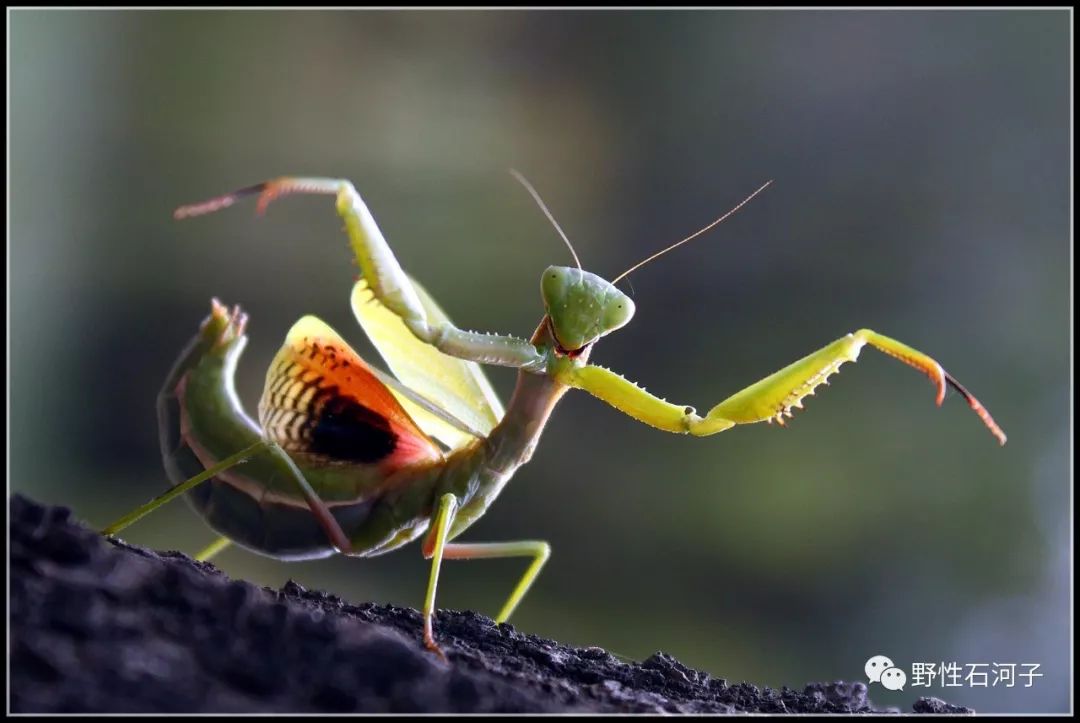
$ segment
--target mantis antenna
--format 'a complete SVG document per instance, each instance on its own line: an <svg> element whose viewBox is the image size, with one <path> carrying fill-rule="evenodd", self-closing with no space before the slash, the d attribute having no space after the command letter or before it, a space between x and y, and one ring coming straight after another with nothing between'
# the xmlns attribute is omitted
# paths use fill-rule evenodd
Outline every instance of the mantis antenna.
<svg viewBox="0 0 1080 723"><path fill-rule="evenodd" d="M521 183L530 194L541 209L558 232L568 247L574 259L578 269L582 269L581 263L571 243L535 189L523 175L516 170L511 168L509 170L516 180Z"/></svg>
<svg viewBox="0 0 1080 723"><path fill-rule="evenodd" d="M629 274L670 251L690 241L713 228L736 212L772 183L770 179L733 208L714 221L685 238L652 255L631 267L611 281L612 285Z"/></svg>

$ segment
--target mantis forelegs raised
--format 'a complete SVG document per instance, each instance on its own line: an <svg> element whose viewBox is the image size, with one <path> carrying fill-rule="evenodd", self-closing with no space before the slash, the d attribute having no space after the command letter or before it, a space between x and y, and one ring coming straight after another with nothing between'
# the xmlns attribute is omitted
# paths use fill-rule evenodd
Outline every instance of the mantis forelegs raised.
<svg viewBox="0 0 1080 723"><path fill-rule="evenodd" d="M295 193L335 195L337 212L344 220L350 243L363 275L378 301L401 318L416 337L449 355L480 363L538 370L544 366L545 357L527 340L507 335L495 335L461 330L449 323L430 320L412 284L390 249L367 206L349 181L340 179L283 177L245 188L201 203L184 206L176 210L174 216L179 219L210 213L230 206L243 197L258 194L257 211L261 214L272 201L280 196Z"/></svg>
<svg viewBox="0 0 1080 723"><path fill-rule="evenodd" d="M496 618L496 623L503 623L510 617L550 556L550 546L547 542L534 540L496 543L448 543L447 539L457 510L457 499L452 493L441 496L430 532L423 546L423 555L433 561L424 610L424 636L427 647L445 657L434 641L432 627L435 605L435 595L442 559L490 559L510 557L532 557L533 561L511 593Z"/></svg>
<svg viewBox="0 0 1080 723"><path fill-rule="evenodd" d="M721 432L735 425L774 420L783 425L785 416L790 417L792 407L802 408L802 398L809 395L845 362L856 361L861 348L867 343L928 375L937 387L937 405L943 402L947 383L959 392L1003 445L1007 437L982 405L932 358L900 342L867 329L862 329L838 340L736 393L711 409L705 417L698 416L691 407L672 404L652 395L614 372L595 366L567 367L559 371L558 377L563 383L585 390L635 419L666 431L703 436Z"/></svg>

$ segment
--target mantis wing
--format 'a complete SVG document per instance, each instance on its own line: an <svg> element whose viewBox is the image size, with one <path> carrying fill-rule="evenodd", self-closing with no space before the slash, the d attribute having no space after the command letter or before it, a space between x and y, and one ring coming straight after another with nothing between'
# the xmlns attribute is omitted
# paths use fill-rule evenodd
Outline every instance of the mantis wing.
<svg viewBox="0 0 1080 723"><path fill-rule="evenodd" d="M351 306L360 324L391 370L405 387L461 422L466 427L486 437L504 415L504 408L479 365L444 354L432 346L417 339L398 316L390 311L377 300L365 280L361 279L354 286L351 298ZM465 445L478 435L466 432L461 425L450 424L444 417L433 413L392 386L391 390L425 433L440 440L453 450ZM448 317L416 281L411 281L429 319L434 322L449 322Z"/></svg>
<svg viewBox="0 0 1080 723"><path fill-rule="evenodd" d="M358 465L377 465L386 473L407 465L442 460L442 453L362 359L332 328L316 317L308 315L296 322L287 334L286 341L268 370L263 396L259 406L260 423L269 438L291 453L300 454L322 464L350 463Z"/></svg>

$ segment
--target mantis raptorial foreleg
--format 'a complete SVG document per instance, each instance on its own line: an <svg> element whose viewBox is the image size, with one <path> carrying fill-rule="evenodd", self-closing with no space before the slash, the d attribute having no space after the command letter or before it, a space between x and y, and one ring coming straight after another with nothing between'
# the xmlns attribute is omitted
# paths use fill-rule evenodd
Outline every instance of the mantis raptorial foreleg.
<svg viewBox="0 0 1080 723"><path fill-rule="evenodd" d="M840 339L738 392L714 407L703 417L697 415L692 407L668 403L609 370L594 366L571 367L559 371L559 380L570 386L583 389L637 420L666 431L704 436L724 431L736 425L775 420L783 426L785 416L790 417L792 407L801 408L803 398L809 395L845 362L856 361L861 349L866 343L927 374L937 387L937 405L943 403L947 384L956 389L1003 445L1007 437L982 405L932 358L900 342L867 329L862 329Z"/></svg>
<svg viewBox="0 0 1080 723"><path fill-rule="evenodd" d="M358 264L377 300L402 319L408 328L421 340L452 356L479 363L539 370L545 365L545 357L527 340L507 335L495 335L461 330L449 323L430 320L414 288L390 249L369 210L351 183L347 180L319 178L280 178L249 187L200 203L178 208L174 215L178 219L211 213L232 205L238 200L249 195L258 195L257 211L261 214L273 200L284 195L296 193L336 195L336 210L344 220L347 233Z"/></svg>
<svg viewBox="0 0 1080 723"><path fill-rule="evenodd" d="M447 541L458 506L457 498L449 493L441 496L430 530L422 548L425 559L433 559L424 609L424 637L427 647L446 658L434 641L432 626L435 607L435 597L442 559L490 559L512 557L532 557L533 561L515 587L496 618L497 624L507 621L536 578L550 556L550 546L547 542L534 540L497 543L451 543Z"/></svg>

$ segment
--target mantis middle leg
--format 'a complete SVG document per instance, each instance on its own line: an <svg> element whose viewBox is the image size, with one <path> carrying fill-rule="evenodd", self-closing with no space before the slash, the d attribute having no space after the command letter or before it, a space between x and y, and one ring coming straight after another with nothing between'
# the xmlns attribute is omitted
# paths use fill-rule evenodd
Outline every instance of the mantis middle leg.
<svg viewBox="0 0 1080 723"><path fill-rule="evenodd" d="M433 561L424 608L424 644L445 659L444 654L434 640L432 629L437 583L443 559L489 559L511 557L532 557L533 561L515 587L496 618L496 623L503 623L508 619L529 589L550 556L550 546L547 542L534 540L497 543L448 543L447 539L458 505L456 497L452 493L441 496L431 530L423 545L424 557Z"/></svg>

